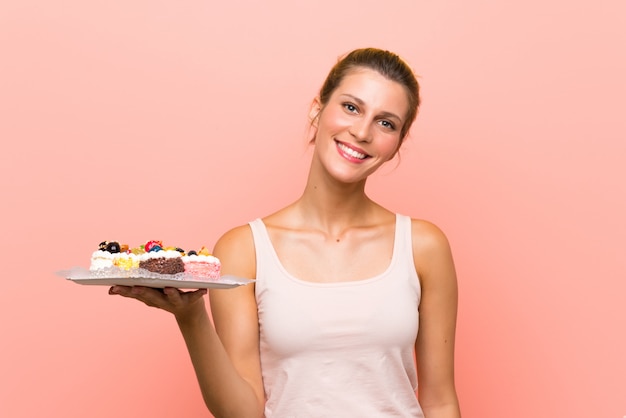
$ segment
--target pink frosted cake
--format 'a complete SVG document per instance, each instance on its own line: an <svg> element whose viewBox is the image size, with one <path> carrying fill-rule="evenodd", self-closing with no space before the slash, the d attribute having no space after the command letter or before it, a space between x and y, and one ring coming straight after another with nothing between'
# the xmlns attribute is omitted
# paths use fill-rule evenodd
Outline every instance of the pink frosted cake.
<svg viewBox="0 0 626 418"><path fill-rule="evenodd" d="M212 256L206 248L204 246L197 254L195 251L191 251L182 257L185 273L206 280L217 280L220 276L221 264L218 258Z"/></svg>
<svg viewBox="0 0 626 418"><path fill-rule="evenodd" d="M219 280L221 265L219 259L211 255L204 246L199 252L191 251L187 253L179 247L164 247L161 241L149 241L144 245L130 249L126 244L121 245L116 241L104 241L99 244L99 249L93 252L91 256L90 271L99 274L116 274L121 273L126 277L142 277L142 270L154 273L172 275L183 273L191 279L198 280Z"/></svg>

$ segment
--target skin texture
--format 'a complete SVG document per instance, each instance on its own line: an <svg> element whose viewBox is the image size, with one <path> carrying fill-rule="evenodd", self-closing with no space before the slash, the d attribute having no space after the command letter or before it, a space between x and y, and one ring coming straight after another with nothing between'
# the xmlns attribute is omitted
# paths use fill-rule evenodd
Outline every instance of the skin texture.
<svg viewBox="0 0 626 418"><path fill-rule="evenodd" d="M299 200L263 219L280 260L289 273L308 282L362 280L384 271L390 262L393 247L395 214L372 201L364 192L367 178L396 154L402 141L401 131L409 106L404 87L372 70L358 68L344 78L325 105L317 98L312 101L309 115L314 137L314 150L308 180ZM206 404L216 417L263 417L264 391L261 376L257 307L253 284L227 290L211 290L210 296L213 324L209 319L204 302L205 291L183 292L173 289L158 290L145 288L113 287L110 293L134 298L174 314L187 345ZM412 223L413 255L422 290L419 331L415 344L419 383L419 400L427 418L459 418L460 414L454 383L454 344L457 303L457 285L453 260L446 237L436 226L426 221L413 219ZM249 278L255 278L256 264L252 233L246 224L226 232L217 242L213 252L222 262L223 273Z"/></svg>

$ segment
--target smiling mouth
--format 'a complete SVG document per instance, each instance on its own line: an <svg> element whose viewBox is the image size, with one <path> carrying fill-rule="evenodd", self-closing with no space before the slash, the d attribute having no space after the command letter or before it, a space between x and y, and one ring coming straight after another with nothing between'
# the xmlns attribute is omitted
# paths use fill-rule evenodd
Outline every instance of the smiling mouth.
<svg viewBox="0 0 626 418"><path fill-rule="evenodd" d="M358 160L363 160L369 157L369 155L365 154L364 154L353 149L340 142L337 142L337 145L340 150L347 155L353 158L360 159Z"/></svg>

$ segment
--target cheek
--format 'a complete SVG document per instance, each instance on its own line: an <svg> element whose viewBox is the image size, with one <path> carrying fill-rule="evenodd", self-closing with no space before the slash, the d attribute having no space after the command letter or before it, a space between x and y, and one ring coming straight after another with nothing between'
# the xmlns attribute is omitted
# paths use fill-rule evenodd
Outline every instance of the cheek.
<svg viewBox="0 0 626 418"><path fill-rule="evenodd" d="M392 159L395 155L399 149L401 142L399 138L394 136L395 137L382 138L379 142L379 153L382 155L388 155L388 159Z"/></svg>
<svg viewBox="0 0 626 418"><path fill-rule="evenodd" d="M319 124L319 131L333 131L339 129L343 129L349 126L351 120L348 115L346 115L344 111L333 107L325 109L318 120Z"/></svg>

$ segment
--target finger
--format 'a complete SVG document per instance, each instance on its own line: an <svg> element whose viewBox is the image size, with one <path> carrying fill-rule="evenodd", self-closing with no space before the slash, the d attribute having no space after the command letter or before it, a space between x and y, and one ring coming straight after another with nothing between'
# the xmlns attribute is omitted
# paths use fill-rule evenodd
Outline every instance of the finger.
<svg viewBox="0 0 626 418"><path fill-rule="evenodd" d="M170 304L166 297L160 289L155 289L142 286L113 286L109 291L110 294L118 295L139 300L148 306L166 309L170 308Z"/></svg>
<svg viewBox="0 0 626 418"><path fill-rule="evenodd" d="M197 289L199 290L185 292L179 291L177 295L172 295L172 302L180 306L187 306L193 304L203 297L203 296L207 294L207 289Z"/></svg>
<svg viewBox="0 0 626 418"><path fill-rule="evenodd" d="M130 291L130 297L133 297L143 302L147 305L152 307L156 307L170 310L169 309L172 305L164 293L163 289L157 288L153 288L141 286L133 286Z"/></svg>
<svg viewBox="0 0 626 418"><path fill-rule="evenodd" d="M109 290L109 294L114 295L121 295L122 293L126 294L131 292L130 291L131 287L129 286L113 285Z"/></svg>
<svg viewBox="0 0 626 418"><path fill-rule="evenodd" d="M162 289L163 293L170 297L175 297L180 296L181 293L184 293L181 290L173 287L166 287Z"/></svg>
<svg viewBox="0 0 626 418"><path fill-rule="evenodd" d="M188 291L186 292L176 288L167 287L163 289L164 294L168 297L168 299L173 305L178 306L186 305L192 303L196 301L202 297L207 293L207 289L200 289L193 291Z"/></svg>
<svg viewBox="0 0 626 418"><path fill-rule="evenodd" d="M145 293L147 288L139 286L133 286L113 285L109 290L109 294L119 295L129 297L134 297L139 296Z"/></svg>
<svg viewBox="0 0 626 418"><path fill-rule="evenodd" d="M184 303L182 298L183 292L180 290L176 288L171 287L167 287L162 289L163 293L171 305L176 307L180 306Z"/></svg>
<svg viewBox="0 0 626 418"><path fill-rule="evenodd" d="M195 302L200 299L208 293L208 289L199 289L195 291L188 293L189 301L191 303Z"/></svg>
<svg viewBox="0 0 626 418"><path fill-rule="evenodd" d="M202 294L202 295L207 293L207 289L199 289L191 291L184 291L180 289L172 287L166 287L162 289L165 294L174 297L180 296L181 298L186 296L184 295L189 295L198 293Z"/></svg>

